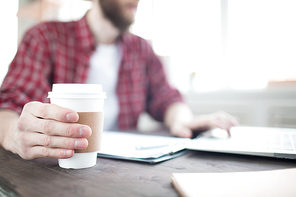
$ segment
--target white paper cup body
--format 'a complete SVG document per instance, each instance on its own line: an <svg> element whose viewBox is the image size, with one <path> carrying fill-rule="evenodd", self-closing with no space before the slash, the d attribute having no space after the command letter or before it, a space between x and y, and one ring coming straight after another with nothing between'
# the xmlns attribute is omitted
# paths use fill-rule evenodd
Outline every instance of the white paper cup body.
<svg viewBox="0 0 296 197"><path fill-rule="evenodd" d="M98 84L53 84L53 90L49 93L48 97L50 98L50 102L59 106L62 107L71 109L77 112L103 112L104 100L106 96L104 92L102 92L102 86ZM96 165L97 161L97 152L90 152L86 153L74 153L74 156L68 159L59 159L59 167L70 169L70 168L75 169L88 168Z"/></svg>

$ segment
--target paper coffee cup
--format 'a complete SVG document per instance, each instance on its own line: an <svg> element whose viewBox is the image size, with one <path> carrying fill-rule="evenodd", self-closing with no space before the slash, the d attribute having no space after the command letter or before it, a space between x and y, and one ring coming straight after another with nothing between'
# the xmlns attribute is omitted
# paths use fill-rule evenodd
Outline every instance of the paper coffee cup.
<svg viewBox="0 0 296 197"><path fill-rule="evenodd" d="M88 147L83 150L75 150L74 156L68 159L59 159L59 166L63 168L71 168L75 169L86 168L96 165L97 159L97 152L100 148L102 137L103 127L104 113L103 108L104 104L104 100L106 97L106 93L102 91L102 86L99 84L53 84L52 91L48 93L48 98L50 98L50 102L59 106L71 109L75 111L79 114L79 119L78 123L87 125L91 127L92 131L92 135L88 138Z"/></svg>

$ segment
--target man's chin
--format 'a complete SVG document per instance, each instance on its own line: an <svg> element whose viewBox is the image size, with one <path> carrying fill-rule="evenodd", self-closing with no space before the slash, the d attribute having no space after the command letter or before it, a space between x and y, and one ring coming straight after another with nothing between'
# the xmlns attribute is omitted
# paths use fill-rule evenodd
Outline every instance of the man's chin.
<svg viewBox="0 0 296 197"><path fill-rule="evenodd" d="M127 13L129 14L125 14L125 21L127 21L131 24L134 23L135 19L135 14L131 13Z"/></svg>
<svg viewBox="0 0 296 197"><path fill-rule="evenodd" d="M126 21L122 21L119 23L116 24L118 25L113 24L116 26L117 26L118 29L122 32L128 32L130 27L133 23L135 21L131 20L133 21L129 20L124 20Z"/></svg>
<svg viewBox="0 0 296 197"><path fill-rule="evenodd" d="M118 28L121 34L128 33L130 32L130 26L123 28Z"/></svg>

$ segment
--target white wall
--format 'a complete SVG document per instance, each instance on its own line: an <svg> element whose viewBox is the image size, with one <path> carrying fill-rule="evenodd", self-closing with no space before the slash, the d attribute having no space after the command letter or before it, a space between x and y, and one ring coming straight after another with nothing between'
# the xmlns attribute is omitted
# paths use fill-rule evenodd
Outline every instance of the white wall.
<svg viewBox="0 0 296 197"><path fill-rule="evenodd" d="M222 110L240 119L240 124L246 126L273 127L277 127L296 128L296 88L278 88L274 89L269 89L254 91L224 91L218 92L196 93L189 93L184 96L195 115L207 114ZM160 123L153 120L147 113L141 115L138 127L139 131L148 132L163 127Z"/></svg>
<svg viewBox="0 0 296 197"><path fill-rule="evenodd" d="M242 125L253 126L287 127L292 127L296 128L296 88L288 89L281 89L268 89L253 91L226 91L222 92L200 93L189 93L186 98L194 113L197 114L211 113L218 110L223 110L239 118Z"/></svg>
<svg viewBox="0 0 296 197"><path fill-rule="evenodd" d="M0 85L1 85L4 77L5 77L8 67L16 52L17 48L17 32L18 22L16 14L17 14L18 6L18 0L11 0L7 1L0 1L0 22L1 26L0 37Z"/></svg>

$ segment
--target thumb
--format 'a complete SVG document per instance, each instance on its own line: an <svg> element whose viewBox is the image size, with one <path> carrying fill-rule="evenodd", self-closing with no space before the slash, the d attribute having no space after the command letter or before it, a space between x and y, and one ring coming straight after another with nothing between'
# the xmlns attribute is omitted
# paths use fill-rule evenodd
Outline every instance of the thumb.
<svg viewBox="0 0 296 197"><path fill-rule="evenodd" d="M174 123L170 128L170 130L171 134L178 137L187 138L191 138L193 134L191 130L187 127L179 123Z"/></svg>

